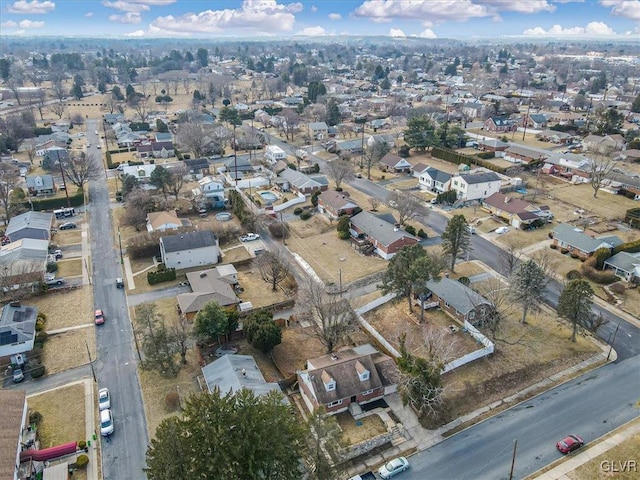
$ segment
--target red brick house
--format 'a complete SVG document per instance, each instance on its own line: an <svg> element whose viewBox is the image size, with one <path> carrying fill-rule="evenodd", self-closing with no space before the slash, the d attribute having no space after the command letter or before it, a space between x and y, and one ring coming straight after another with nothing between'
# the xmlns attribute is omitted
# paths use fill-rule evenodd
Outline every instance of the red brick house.
<svg viewBox="0 0 640 480"><path fill-rule="evenodd" d="M491 302L462 283L445 277L437 281L429 281L426 285L433 295L433 299L428 301L437 301L441 310L462 323L466 321L475 326L480 325L490 318L493 313L494 307Z"/></svg>
<svg viewBox="0 0 640 480"><path fill-rule="evenodd" d="M305 405L311 411L321 406L330 414L338 413L356 407L351 404L365 404L381 398L385 395L395 392L398 375L397 368L393 359L379 352L369 344L365 344L329 354L313 359L307 360L307 369L297 372L298 383L300 387L300 392Z"/></svg>
<svg viewBox="0 0 640 480"><path fill-rule="evenodd" d="M342 215L347 215L351 216L359 210L361 210L357 203L355 203L345 192L329 191L323 191L318 198L318 207L319 211L332 218L338 218Z"/></svg>
<svg viewBox="0 0 640 480"><path fill-rule="evenodd" d="M516 120L512 120L505 116L494 116L496 117L491 117L485 121L483 125L483 129L489 132L512 132L518 129L518 123Z"/></svg>
<svg viewBox="0 0 640 480"><path fill-rule="evenodd" d="M392 223L367 211L363 211L351 217L350 227L350 231L353 241L359 244L369 242L374 248L375 253L387 260L391 259L401 248L412 245L419 242L418 238L401 229Z"/></svg>

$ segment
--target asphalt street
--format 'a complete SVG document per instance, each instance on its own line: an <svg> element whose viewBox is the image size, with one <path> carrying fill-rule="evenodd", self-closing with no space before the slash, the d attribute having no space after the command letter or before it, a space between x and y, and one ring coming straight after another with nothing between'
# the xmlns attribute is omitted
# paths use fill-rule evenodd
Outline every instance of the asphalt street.
<svg viewBox="0 0 640 480"><path fill-rule="evenodd" d="M107 183L103 177L90 183L90 219L91 273L94 296L94 306L103 310L106 318L105 324L97 328L97 358L95 368L99 387L106 387L110 389L115 431L108 442L103 442L101 455L103 477L108 480L131 479L144 479L145 475L142 470L145 464L145 452L149 442L145 416L137 370L137 359L124 289L116 289L115 279L124 276L117 246L117 234L113 231ZM86 137L91 146L88 150L99 160L101 152L95 147L100 140L94 132L98 127L96 120L88 120Z"/></svg>

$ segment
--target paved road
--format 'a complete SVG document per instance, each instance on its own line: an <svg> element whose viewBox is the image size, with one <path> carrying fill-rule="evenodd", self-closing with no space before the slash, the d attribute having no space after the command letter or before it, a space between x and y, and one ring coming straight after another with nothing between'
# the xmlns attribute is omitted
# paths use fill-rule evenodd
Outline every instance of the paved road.
<svg viewBox="0 0 640 480"><path fill-rule="evenodd" d="M634 405L640 393L637 371L640 366L640 356L617 363L611 364L582 376L499 414L411 457L411 468L401 476L403 480L441 479L498 480L509 478L514 440L518 440L514 477L521 479L563 456L555 449L555 442L570 433L578 433L588 443L638 416L639 411Z"/></svg>
<svg viewBox="0 0 640 480"><path fill-rule="evenodd" d="M115 432L109 441L102 444L102 470L104 479L145 479L142 469L145 464L145 452L149 441L147 433L146 421L137 372L137 362L124 290L115 288L115 279L123 276L112 224L107 185L103 178L90 183L90 198L91 268L95 308L102 308L106 317L106 323L97 329L97 348L98 356L95 366L99 387L109 387L112 397L112 409L115 421ZM96 145L99 140L95 133L97 122L91 119L87 124L87 141L91 143L90 151L100 158Z"/></svg>

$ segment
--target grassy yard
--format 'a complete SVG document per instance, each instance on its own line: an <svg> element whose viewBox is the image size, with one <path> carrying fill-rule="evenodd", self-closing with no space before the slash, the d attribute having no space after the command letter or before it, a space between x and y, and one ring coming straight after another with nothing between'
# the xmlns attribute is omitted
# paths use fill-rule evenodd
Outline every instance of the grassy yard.
<svg viewBox="0 0 640 480"><path fill-rule="evenodd" d="M554 198L571 207L571 213L578 208L584 209L588 213L597 214L600 220L623 219L626 211L626 210L637 207L637 202L620 195L614 195L605 191L599 191L597 199L593 197L593 188L588 184L573 185L569 184L565 184L548 189L548 194Z"/></svg>
<svg viewBox="0 0 640 480"><path fill-rule="evenodd" d="M282 343L274 348L272 355L273 359L281 374L286 378L293 376L297 370L305 369L306 360L318 357L326 354L326 351L317 339L311 336L310 330L303 328L297 324L293 323L290 328L285 328L282 332Z"/></svg>
<svg viewBox="0 0 640 480"><path fill-rule="evenodd" d="M34 306L42 313L46 315L45 330L54 330L62 328L66 328L84 324L93 323L93 295L91 289L82 288L65 291L51 291L44 295L34 297L29 300L29 304Z"/></svg>
<svg viewBox="0 0 640 480"><path fill-rule="evenodd" d="M69 277L80 276L82 275L83 265L82 259L71 259L69 260L61 260L57 262L58 268L56 275L58 277Z"/></svg>
<svg viewBox="0 0 640 480"><path fill-rule="evenodd" d="M83 384L77 384L28 397L29 412L37 411L42 414L42 420L38 428L38 435L41 449L47 448L64 443L86 440L85 411L85 388Z"/></svg>
<svg viewBox="0 0 640 480"><path fill-rule="evenodd" d="M349 412L342 412L334 416L336 419L342 431L341 443L345 445L354 445L387 432L386 426L380 417L376 414L368 415L356 421Z"/></svg>
<svg viewBox="0 0 640 480"><path fill-rule="evenodd" d="M291 277L283 283L274 291L272 291L271 285L263 280L258 270L249 265L238 268L238 278L240 286L245 290L238 294L242 301L250 301L255 309L268 306L288 299L295 295L295 281Z"/></svg>
<svg viewBox="0 0 640 480"><path fill-rule="evenodd" d="M72 230L58 230L53 239L55 243L61 246L65 245L69 245L80 244L82 239L81 235L81 231L77 228Z"/></svg>
<svg viewBox="0 0 640 480"><path fill-rule="evenodd" d="M58 334L50 335L44 345L42 362L46 368L46 373L50 375L74 368L89 363L89 352L92 360L96 360L96 335L93 327L88 327Z"/></svg>

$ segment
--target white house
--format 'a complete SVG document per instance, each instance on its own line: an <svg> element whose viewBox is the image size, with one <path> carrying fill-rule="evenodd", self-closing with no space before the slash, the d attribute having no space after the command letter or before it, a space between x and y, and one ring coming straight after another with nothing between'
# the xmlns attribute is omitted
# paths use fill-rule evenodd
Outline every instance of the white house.
<svg viewBox="0 0 640 480"><path fill-rule="evenodd" d="M265 158L271 165L275 163L280 160L286 160L286 154L283 149L276 145L269 145L266 149L264 156Z"/></svg>
<svg viewBox="0 0 640 480"><path fill-rule="evenodd" d="M160 247L162 262L169 268L184 269L199 266L216 264L220 261L221 253L217 236L212 231L198 231L193 232L161 237L160 240Z"/></svg>
<svg viewBox="0 0 640 480"><path fill-rule="evenodd" d="M213 200L217 202L224 202L225 198L225 194L224 187L223 183L215 180L210 176L206 176L198 181L199 187L201 193L205 198Z"/></svg>
<svg viewBox="0 0 640 480"><path fill-rule="evenodd" d="M169 211L151 212L147 214L147 228L148 232L157 231L175 230L183 226L181 221L174 210L167 210Z"/></svg>
<svg viewBox="0 0 640 480"><path fill-rule="evenodd" d="M142 165L137 165L131 166L127 165L123 166L122 175L131 175L135 177L140 182L148 182L150 178L151 173L155 170L156 166L155 164L144 164Z"/></svg>
<svg viewBox="0 0 640 480"><path fill-rule="evenodd" d="M456 191L458 199L464 201L480 200L488 197L500 190L501 181L497 174L493 172L482 172L480 173L459 174L451 178L451 190Z"/></svg>
<svg viewBox="0 0 640 480"><path fill-rule="evenodd" d="M419 175L419 185L422 190L427 190L436 193L442 193L447 191L450 189L451 179L451 174L439 170L432 167L429 167Z"/></svg>

